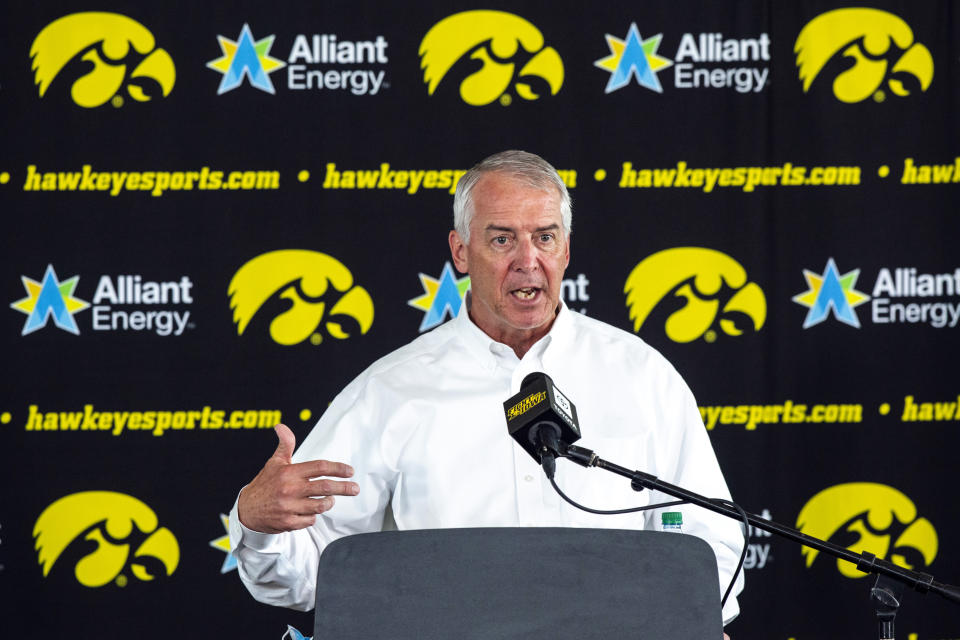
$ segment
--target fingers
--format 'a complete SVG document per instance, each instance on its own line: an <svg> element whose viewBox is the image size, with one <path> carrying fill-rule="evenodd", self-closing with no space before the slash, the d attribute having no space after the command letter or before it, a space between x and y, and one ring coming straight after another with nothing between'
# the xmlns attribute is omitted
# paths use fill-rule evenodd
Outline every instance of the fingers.
<svg viewBox="0 0 960 640"><path fill-rule="evenodd" d="M337 481L326 479L311 480L304 488L303 497L314 497L339 495L346 496L356 496L359 492L359 486L353 482Z"/></svg>
<svg viewBox="0 0 960 640"><path fill-rule="evenodd" d="M279 533L287 531L293 531L303 529L312 526L316 520L316 514L310 513L311 514L293 515L288 515L282 518L278 518L275 523L276 526L271 525L265 533Z"/></svg>
<svg viewBox="0 0 960 640"><path fill-rule="evenodd" d="M316 503L315 508L315 513L320 514L332 509L335 503L335 498L332 496L326 496L326 497L315 500L312 502Z"/></svg>
<svg viewBox="0 0 960 640"><path fill-rule="evenodd" d="M317 498L334 495L349 496L355 496L359 494L359 487L357 483L348 481L340 481L323 478L319 478L312 480L303 480L299 479L278 485L277 495L278 499L300 500L310 498ZM310 514L312 508L304 512Z"/></svg>
<svg viewBox="0 0 960 640"><path fill-rule="evenodd" d="M305 528L315 524L316 516L333 508L336 496L355 496L359 494L359 487L356 482L336 480L354 476L354 469L348 464L323 460L315 460L293 464L292 456L296 446L296 439L292 431L281 423L274 427L278 440L278 445L274 453L254 479L241 491L238 502L238 514L242 523L250 529L267 533L275 533Z"/></svg>
<svg viewBox="0 0 960 640"><path fill-rule="evenodd" d="M325 476L347 478L354 476L354 470L350 465L343 463L324 460L313 460L291 465L299 477L310 479Z"/></svg>
<svg viewBox="0 0 960 640"><path fill-rule="evenodd" d="M330 510L334 507L336 500L334 496L319 497L300 499L291 505L291 511L288 515L291 523L301 521L306 518L310 519L309 525L312 525L316 515L324 513Z"/></svg>
<svg viewBox="0 0 960 640"><path fill-rule="evenodd" d="M336 501L333 496L325 496L325 497L307 500L309 504L306 506L311 510L304 514L308 513L312 515L315 514L321 514L332 509Z"/></svg>
<svg viewBox="0 0 960 640"><path fill-rule="evenodd" d="M292 431L284 424L277 424L274 428L279 441L278 446L273 455L274 458L277 458L286 463L290 463L296 444L296 438Z"/></svg>

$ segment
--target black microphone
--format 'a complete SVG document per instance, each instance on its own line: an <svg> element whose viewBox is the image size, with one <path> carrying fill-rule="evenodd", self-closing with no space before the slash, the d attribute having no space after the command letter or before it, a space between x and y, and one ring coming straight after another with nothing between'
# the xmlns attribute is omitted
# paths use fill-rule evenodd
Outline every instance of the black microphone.
<svg viewBox="0 0 960 640"><path fill-rule="evenodd" d="M503 403L509 433L543 468L549 479L554 477L556 457L566 455L560 448L581 438L575 406L558 390L549 376L541 372L535 372L525 376L518 393Z"/></svg>

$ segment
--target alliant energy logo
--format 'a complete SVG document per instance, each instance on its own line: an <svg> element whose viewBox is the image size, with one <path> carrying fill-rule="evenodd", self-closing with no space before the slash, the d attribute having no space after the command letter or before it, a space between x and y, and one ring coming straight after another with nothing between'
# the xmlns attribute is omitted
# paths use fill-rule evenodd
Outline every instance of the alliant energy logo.
<svg viewBox="0 0 960 640"><path fill-rule="evenodd" d="M960 323L960 267L951 272L923 273L912 267L897 267L892 269L885 267L880 269L873 291L871 318L875 324L928 324L935 328L956 328Z"/></svg>
<svg viewBox="0 0 960 640"><path fill-rule="evenodd" d="M407 301L408 305L425 312L419 328L419 332L427 331L458 315L470 285L470 276L458 278L448 260L444 265L439 279L420 272L419 277L425 293ZM577 277L562 280L560 295L569 308L585 315L587 311L586 307L576 305L589 302L590 297L587 291L590 282L584 273L579 273Z"/></svg>
<svg viewBox="0 0 960 640"><path fill-rule="evenodd" d="M672 60L659 53L663 37L662 33L643 39L635 22L630 24L625 40L606 34L610 55L595 61L593 65L610 73L604 93L610 93L628 85L632 76L639 85L658 93L664 92L657 73L672 67L675 89L732 89L740 93L760 92L769 85L770 38L766 32L751 38L728 37L718 32L684 33Z"/></svg>
<svg viewBox="0 0 960 640"><path fill-rule="evenodd" d="M286 631L281 638L281 640L312 640L312 636L310 637L306 636L293 626L288 625Z"/></svg>
<svg viewBox="0 0 960 640"><path fill-rule="evenodd" d="M385 81L386 71L381 67L389 62L386 51L388 43L384 36L378 35L372 40L348 40L339 38L335 33L321 34L298 34L288 57L287 77L289 90L335 90L348 91L354 95L375 95L390 85Z"/></svg>
<svg viewBox="0 0 960 640"><path fill-rule="evenodd" d="M590 301L590 296L586 288L590 285L590 281L584 273L578 273L576 277L561 280L561 288L560 295L569 308L582 314L587 315L587 307L581 305Z"/></svg>
<svg viewBox="0 0 960 640"><path fill-rule="evenodd" d="M218 90L218 95L239 87L245 77L253 87L271 94L276 92L269 75L285 67L287 88L296 91L305 90L348 91L354 95L375 95L389 86L383 66L388 63L387 49L388 43L384 36L378 35L369 40L347 40L334 33L296 34L286 62L269 55L275 39L274 34L255 42L248 24L244 24L237 42L218 35L223 56L207 63L208 67L224 74Z"/></svg>
<svg viewBox="0 0 960 640"><path fill-rule="evenodd" d="M449 261L444 264L439 280L420 272L419 277L425 292L422 296L406 301L409 306L422 310L425 314L419 328L420 333L442 324L448 317L456 317L460 310L465 295L470 286L470 277L457 278Z"/></svg>
<svg viewBox="0 0 960 640"><path fill-rule="evenodd" d="M508 421L510 421L522 415L541 403L546 399L546 391L541 391L530 395L508 409L506 416Z"/></svg>
<svg viewBox="0 0 960 640"><path fill-rule="evenodd" d="M276 91L268 75L285 66L283 62L269 55L275 36L271 35L255 42L249 26L245 23L236 42L218 34L217 38L223 55L207 63L207 67L220 73L223 77L218 88L217 95L221 95L239 87L245 76L252 87L274 95Z"/></svg>
<svg viewBox="0 0 960 640"><path fill-rule="evenodd" d="M528 101L536 100L547 94L556 95L562 87L564 76L564 65L557 51L547 44L540 30L522 17L507 12L490 10L471 10L451 15L434 25L422 39L419 52L429 95L433 95L446 79L448 84L459 82L459 95L465 103L474 106L485 106L498 100L503 105L510 105L514 95Z"/></svg>
<svg viewBox="0 0 960 640"><path fill-rule="evenodd" d="M192 289L193 283L187 276L171 281L154 281L144 280L141 275L119 275L114 278L105 275L100 278L93 300L93 329L97 331L142 330L155 331L159 336L182 335L189 326L190 310L169 308L193 304Z"/></svg>
<svg viewBox="0 0 960 640"><path fill-rule="evenodd" d="M128 583L127 572L139 581L152 581L158 576L171 576L177 567L181 556L178 543L171 530L161 526L155 513L145 504L132 496L108 491L86 491L65 496L48 506L37 519L33 530L38 559L46 578L56 566L67 564L73 566L75 577L81 585L93 588L101 587L113 582L121 588Z"/></svg>
<svg viewBox="0 0 960 640"><path fill-rule="evenodd" d="M926 46L916 41L912 30L908 24L894 14L873 8L858 7L832 10L815 17L801 31L795 43L796 62L805 93L809 91L815 80L826 70L825 76L834 78L832 85L833 94L838 100L848 103L858 103L872 96L878 103L885 99L884 84L897 96L906 97L917 90L926 91L932 82L934 69L932 56Z"/></svg>
<svg viewBox="0 0 960 640"><path fill-rule="evenodd" d="M52 87L57 89L57 77L74 79L69 91L72 99L80 107L95 108L109 102L116 107L124 105L123 88L129 97L138 102L145 102L157 97L169 95L174 86L176 74L173 60L164 49L157 47L153 34L139 22L120 14L101 12L82 12L64 16L47 25L37 36L31 45L30 54L40 97L44 98Z"/></svg>
<svg viewBox="0 0 960 640"><path fill-rule="evenodd" d="M858 482L832 486L813 496L803 507L798 516L796 526L802 533L841 544L854 553L866 551L902 567L914 570L924 570L932 564L938 552L938 536L931 522L918 514L916 506L906 495L892 487L876 483ZM849 578L861 578L867 576L849 561L836 560L838 572ZM820 553L815 548L803 547L801 552L805 558L807 568L811 567Z"/></svg>
<svg viewBox="0 0 960 640"><path fill-rule="evenodd" d="M765 323L767 308L765 296L761 288L748 280L746 271L736 260L716 250L698 247L681 247L662 251L647 257L632 270L626 281L624 290L635 332L639 332L646 321L659 307L669 314L664 325L667 336L675 342L686 343L702 337L710 343L717 338L717 329L730 336L741 336L747 326L753 331L759 331Z"/></svg>
<svg viewBox="0 0 960 640"><path fill-rule="evenodd" d="M242 336L260 309L269 304L272 308L283 309L270 323L269 332L274 342L287 346L301 343L309 339L314 346L322 343L324 335L318 331L322 325L326 335L338 339L346 339L357 333L366 334L373 322L374 307L371 297L363 287L354 284L353 274L334 257L316 251L291 249L275 251L259 255L241 266L231 280L228 291L238 334Z"/></svg>
<svg viewBox="0 0 960 640"><path fill-rule="evenodd" d="M42 283L21 275L22 284L29 295L9 305L14 309L28 315L21 333L25 336L46 326L51 317L57 327L78 336L80 332L73 315L90 307L89 303L72 295L79 280L79 276L74 276L64 281L59 281L53 266L48 264Z"/></svg>
<svg viewBox="0 0 960 640"><path fill-rule="evenodd" d="M809 309L803 324L804 329L817 325L827 319L831 312L838 321L856 328L861 326L854 308L868 301L870 297L854 288L860 273L859 268L841 275L832 256L828 261L823 273L819 274L805 269L803 274L809 288L806 292L793 296L793 301Z"/></svg>
<svg viewBox="0 0 960 640"><path fill-rule="evenodd" d="M960 323L960 267L951 271L926 273L915 267L880 267L872 289L872 296L856 290L855 286L861 270L856 269L841 275L834 260L830 258L822 275L804 269L809 290L794 297L794 301L810 309L805 318L803 328L809 328L826 320L831 313L839 321L860 329L860 320L854 308L870 301L870 321L876 325L903 324L925 324L937 329L957 327Z"/></svg>
<svg viewBox="0 0 960 640"><path fill-rule="evenodd" d="M220 521L225 533L213 540L209 541L209 546L226 554L220 569L220 574L225 574L236 569L238 563L236 558L231 551L229 537L229 518L226 514L220 513Z"/></svg>
<svg viewBox="0 0 960 640"><path fill-rule="evenodd" d="M190 310L182 308L193 303L192 282L187 276L171 281L149 281L139 274L100 275L91 304L72 295L81 276L76 276L59 283L53 265L48 265L42 283L25 276L20 277L29 296L12 303L10 307L28 315L21 334L27 335L46 326L51 317L58 328L79 336L80 330L73 315L90 307L91 328L95 331L151 331L160 336L179 336L193 326L190 322Z"/></svg>
<svg viewBox="0 0 960 640"><path fill-rule="evenodd" d="M662 94L662 88L656 73L673 65L673 61L656 54L663 34L657 34L645 40L641 39L636 23L631 23L626 40L621 40L609 34L605 36L612 55L596 61L594 65L611 73L604 93L610 93L627 86L632 75L641 86Z"/></svg>
<svg viewBox="0 0 960 640"><path fill-rule="evenodd" d="M772 535L770 532L750 525L748 531L749 542L744 560L743 568L747 570L757 570L765 568L773 559L771 552L771 545L769 541ZM769 509L764 508L760 515L764 519L769 521L773 518Z"/></svg>

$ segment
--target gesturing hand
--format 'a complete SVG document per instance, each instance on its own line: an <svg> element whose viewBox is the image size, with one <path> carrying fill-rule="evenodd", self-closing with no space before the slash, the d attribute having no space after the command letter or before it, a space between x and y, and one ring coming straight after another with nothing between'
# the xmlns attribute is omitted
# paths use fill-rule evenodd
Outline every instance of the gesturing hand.
<svg viewBox="0 0 960 640"><path fill-rule="evenodd" d="M242 524L250 529L264 533L277 533L305 528L314 524L317 515L334 507L335 495L353 496L359 494L359 487L355 482L331 480L324 476L348 478L354 474L354 469L345 463L317 460L293 464L291 459L296 443L295 435L286 425L279 424L274 427L279 440L278 447L252 482L243 489L238 499L238 516Z"/></svg>

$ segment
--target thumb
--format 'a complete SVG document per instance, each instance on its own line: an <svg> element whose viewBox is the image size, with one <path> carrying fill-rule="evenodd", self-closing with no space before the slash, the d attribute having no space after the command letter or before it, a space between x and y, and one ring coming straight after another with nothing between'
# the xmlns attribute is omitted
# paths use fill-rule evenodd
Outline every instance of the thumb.
<svg viewBox="0 0 960 640"><path fill-rule="evenodd" d="M279 442L278 446L272 457L280 460L286 463L290 463L292 455L295 449L296 441L294 433L284 424L276 424L275 429Z"/></svg>

